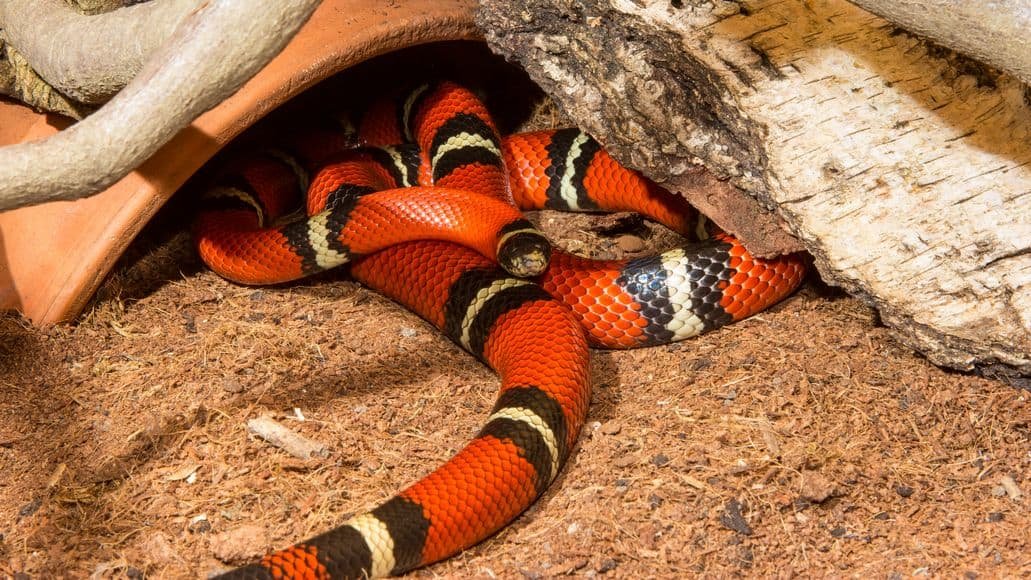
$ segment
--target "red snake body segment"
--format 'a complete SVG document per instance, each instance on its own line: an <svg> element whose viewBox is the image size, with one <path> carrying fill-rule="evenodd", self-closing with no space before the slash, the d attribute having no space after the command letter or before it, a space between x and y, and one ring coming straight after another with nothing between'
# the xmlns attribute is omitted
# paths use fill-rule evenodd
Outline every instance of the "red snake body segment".
<svg viewBox="0 0 1031 580"><path fill-rule="evenodd" d="M343 151L338 137L312 137L287 152L270 151L231 167L209 192L194 231L203 260L228 279L253 284L290 280L349 261L354 278L414 310L500 374L501 392L484 429L455 457L389 501L335 529L226 574L226 578L356 578L394 575L445 558L488 537L524 511L557 475L578 438L590 399L588 345L619 348L668 343L698 334L753 314L784 297L798 285L806 268L798 255L769 260L754 259L734 238L725 234L656 256L600 263L555 250L516 209L634 210L689 235L696 222L687 203L613 161L592 138L575 129L499 137L484 105L467 90L447 82L420 88L399 101L374 106L359 128L365 146ZM284 197L307 194L307 216L276 225L290 209Z"/></svg>

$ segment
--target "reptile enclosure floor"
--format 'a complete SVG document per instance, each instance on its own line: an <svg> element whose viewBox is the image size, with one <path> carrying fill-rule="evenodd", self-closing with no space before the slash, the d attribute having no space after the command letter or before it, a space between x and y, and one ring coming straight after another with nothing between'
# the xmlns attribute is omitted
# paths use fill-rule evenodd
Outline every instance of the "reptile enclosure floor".
<svg viewBox="0 0 1031 580"><path fill-rule="evenodd" d="M184 233L190 201L181 194L147 227L77 323L39 330L13 314L0 323L0 577L196 578L222 567L221 559L248 558L327 528L391 495L446 459L474 434L491 407L497 384L493 375L416 317L337 273L290 285L258 289L230 285L199 266ZM626 352L593 352L595 397L578 449L557 481L530 511L491 540L414 576L533 578L734 576L1011 577L1031 575L1031 404L1027 390L941 370L894 343L870 309L813 281L777 308L733 326L677 345ZM670 244L670 234L625 217L601 221L546 213L534 216L559 244L595 255L621 255L639 237L647 251ZM433 75L475 70L515 120L535 93L519 75L475 46L434 47L436 57L462 55L461 67L438 65ZM265 413L332 450L328 458L299 461L246 434L245 422ZM347 74L389 70L394 77L425 68L396 55ZM375 83L352 76L327 85L329 94ZM561 117L544 102L533 110L538 124L551 125Z"/></svg>

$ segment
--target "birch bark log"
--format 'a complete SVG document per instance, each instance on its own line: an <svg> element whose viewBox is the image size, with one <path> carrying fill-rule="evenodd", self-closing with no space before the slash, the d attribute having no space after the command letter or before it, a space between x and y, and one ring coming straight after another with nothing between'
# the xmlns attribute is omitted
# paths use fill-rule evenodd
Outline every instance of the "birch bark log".
<svg viewBox="0 0 1031 580"><path fill-rule="evenodd" d="M494 50L519 63L580 125L600 139L616 157L689 197L720 224L741 235L757 253L770 254L802 245L812 253L823 279L874 305L898 339L944 367L993 373L1031 375L1031 91L1018 80L904 32L891 23L843 0L481 0L478 20ZM798 240L779 234L778 222Z"/></svg>

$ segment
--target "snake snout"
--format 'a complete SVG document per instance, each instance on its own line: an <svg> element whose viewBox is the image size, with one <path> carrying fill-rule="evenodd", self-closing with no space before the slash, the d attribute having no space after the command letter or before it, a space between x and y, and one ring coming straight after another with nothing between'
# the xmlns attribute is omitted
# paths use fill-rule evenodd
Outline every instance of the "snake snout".
<svg viewBox="0 0 1031 580"><path fill-rule="evenodd" d="M541 233L534 231L520 231L501 239L498 250L498 261L502 268L514 276L523 278L537 276L544 272L548 265L552 250L551 244Z"/></svg>

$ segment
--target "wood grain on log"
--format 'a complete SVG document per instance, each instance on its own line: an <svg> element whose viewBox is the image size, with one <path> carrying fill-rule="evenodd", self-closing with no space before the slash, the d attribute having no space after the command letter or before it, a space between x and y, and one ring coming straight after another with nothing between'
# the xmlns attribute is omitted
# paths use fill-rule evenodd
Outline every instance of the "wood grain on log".
<svg viewBox="0 0 1031 580"><path fill-rule="evenodd" d="M873 304L901 341L942 365L959 369L999 367L1031 375L1031 94L1022 84L913 37L888 22L843 0L663 1L607 0L481 0L479 20L493 49L520 63L571 117L606 144L615 156L677 190L691 185L695 161L780 215L813 255L824 279ZM716 219L734 232L742 230Z"/></svg>
<svg viewBox="0 0 1031 580"><path fill-rule="evenodd" d="M1031 4L1025 0L994 0L990 3L961 0L850 0L854 3L893 22L906 30L925 36L938 43L1007 72L1027 83L1031 83L1031 14Z"/></svg>

